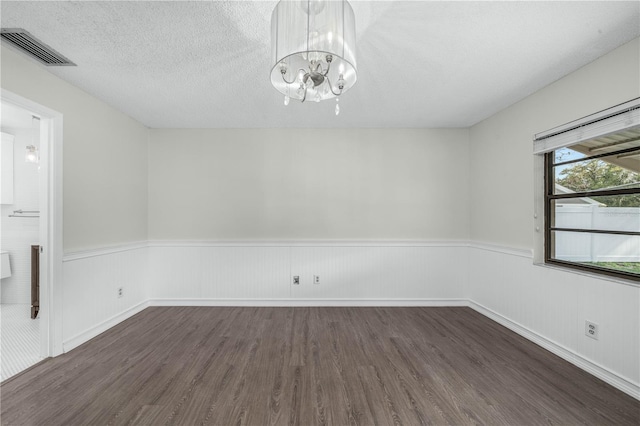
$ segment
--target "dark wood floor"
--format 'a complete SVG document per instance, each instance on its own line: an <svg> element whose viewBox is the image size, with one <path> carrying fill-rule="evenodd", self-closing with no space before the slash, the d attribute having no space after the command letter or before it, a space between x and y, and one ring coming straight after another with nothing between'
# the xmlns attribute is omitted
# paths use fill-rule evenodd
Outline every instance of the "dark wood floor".
<svg viewBox="0 0 640 426"><path fill-rule="evenodd" d="M249 425L294 424L304 425L481 424L534 425L541 424L640 425L640 403L628 396L468 308L257 308L153 307L146 310L65 355L50 360L1 384L1 423L8 425L105 425L110 424Z"/></svg>

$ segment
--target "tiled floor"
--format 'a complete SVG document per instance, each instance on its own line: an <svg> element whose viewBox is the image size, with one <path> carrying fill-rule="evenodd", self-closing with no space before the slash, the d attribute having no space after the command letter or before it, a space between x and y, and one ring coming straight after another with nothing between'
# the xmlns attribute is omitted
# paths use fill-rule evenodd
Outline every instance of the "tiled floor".
<svg viewBox="0 0 640 426"><path fill-rule="evenodd" d="M30 319L30 305L26 304L0 304L0 370L1 382L38 362L43 358L40 356L39 319Z"/></svg>

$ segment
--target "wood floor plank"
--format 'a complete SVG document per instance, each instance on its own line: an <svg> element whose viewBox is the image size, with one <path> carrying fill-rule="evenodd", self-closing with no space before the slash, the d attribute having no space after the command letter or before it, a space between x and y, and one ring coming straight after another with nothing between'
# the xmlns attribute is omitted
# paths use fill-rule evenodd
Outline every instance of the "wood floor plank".
<svg viewBox="0 0 640 426"><path fill-rule="evenodd" d="M51 359L0 385L0 424L7 425L418 425L423 424L590 425L640 425L640 402L468 308L363 308L153 307L144 311L64 355Z"/></svg>

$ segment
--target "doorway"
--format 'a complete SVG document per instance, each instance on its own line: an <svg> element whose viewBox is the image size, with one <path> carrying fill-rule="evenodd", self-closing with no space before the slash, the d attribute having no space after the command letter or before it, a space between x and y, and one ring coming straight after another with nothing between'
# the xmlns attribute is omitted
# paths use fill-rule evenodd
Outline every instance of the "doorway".
<svg viewBox="0 0 640 426"><path fill-rule="evenodd" d="M2 377L3 381L42 359L62 353L61 292L57 290L61 282L62 256L62 114L3 89L1 94L3 147L13 146L13 170L9 173L5 154L1 173L3 177L3 194L0 233L3 254L2 275L10 277L2 280L0 291ZM15 179L11 184L14 193L7 196L9 176Z"/></svg>

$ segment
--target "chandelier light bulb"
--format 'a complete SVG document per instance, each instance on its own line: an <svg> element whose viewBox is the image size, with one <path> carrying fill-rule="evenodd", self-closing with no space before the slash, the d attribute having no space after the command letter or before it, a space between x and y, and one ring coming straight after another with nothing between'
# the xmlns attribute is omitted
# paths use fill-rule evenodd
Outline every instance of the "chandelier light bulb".
<svg viewBox="0 0 640 426"><path fill-rule="evenodd" d="M335 115L338 116L340 112L339 99L340 98L336 98Z"/></svg>
<svg viewBox="0 0 640 426"><path fill-rule="evenodd" d="M287 106L288 106L290 101L290 97L287 95L285 95L284 100L284 105Z"/></svg>
<svg viewBox="0 0 640 426"><path fill-rule="evenodd" d="M30 163L39 163L39 156L37 148L33 145L26 146L25 162Z"/></svg>

